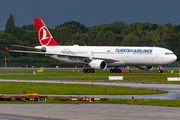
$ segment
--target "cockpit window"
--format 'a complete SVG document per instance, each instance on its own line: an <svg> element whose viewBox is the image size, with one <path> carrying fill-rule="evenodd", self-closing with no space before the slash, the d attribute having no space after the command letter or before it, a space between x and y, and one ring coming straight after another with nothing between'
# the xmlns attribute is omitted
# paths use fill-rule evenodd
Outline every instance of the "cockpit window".
<svg viewBox="0 0 180 120"><path fill-rule="evenodd" d="M174 55L174 53L172 53L166 52L165 55Z"/></svg>

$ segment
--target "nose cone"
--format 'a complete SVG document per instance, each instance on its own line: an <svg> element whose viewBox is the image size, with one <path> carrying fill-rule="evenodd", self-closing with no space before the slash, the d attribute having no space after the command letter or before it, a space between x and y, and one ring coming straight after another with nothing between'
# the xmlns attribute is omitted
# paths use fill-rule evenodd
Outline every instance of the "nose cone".
<svg viewBox="0 0 180 120"><path fill-rule="evenodd" d="M171 63L175 61L176 61L177 57L175 54L170 56L169 57L169 63Z"/></svg>
<svg viewBox="0 0 180 120"><path fill-rule="evenodd" d="M173 55L172 60L173 58L173 62L177 60L177 56L175 55Z"/></svg>
<svg viewBox="0 0 180 120"><path fill-rule="evenodd" d="M175 60L176 62L177 56L175 54L173 55L167 55L165 61L166 64L170 64L174 62Z"/></svg>

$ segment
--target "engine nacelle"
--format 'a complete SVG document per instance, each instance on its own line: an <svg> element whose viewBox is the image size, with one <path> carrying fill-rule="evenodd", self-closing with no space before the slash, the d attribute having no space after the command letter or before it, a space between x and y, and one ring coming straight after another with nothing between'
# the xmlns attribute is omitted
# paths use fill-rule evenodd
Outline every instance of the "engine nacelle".
<svg viewBox="0 0 180 120"><path fill-rule="evenodd" d="M92 60L88 65L92 68L98 70L105 70L107 68L107 64L106 61L102 60Z"/></svg>
<svg viewBox="0 0 180 120"><path fill-rule="evenodd" d="M153 66L135 66L141 70L152 70L153 68Z"/></svg>
<svg viewBox="0 0 180 120"><path fill-rule="evenodd" d="M41 52L46 52L46 47L42 47L41 50Z"/></svg>

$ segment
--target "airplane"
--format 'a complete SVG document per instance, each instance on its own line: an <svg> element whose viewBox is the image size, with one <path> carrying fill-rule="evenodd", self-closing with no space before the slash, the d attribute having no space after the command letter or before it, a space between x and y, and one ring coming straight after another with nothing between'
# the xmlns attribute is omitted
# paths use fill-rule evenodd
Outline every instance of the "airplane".
<svg viewBox="0 0 180 120"><path fill-rule="evenodd" d="M19 46L20 47L32 48L38 51L28 51L16 50L12 50L5 46L3 46L7 51L14 52L23 52L28 53L43 54L50 57L60 61L72 64L81 65L86 65L89 67L87 68L83 68L83 72L86 73L94 73L96 69L97 70L104 70L108 67L115 67L114 69L110 69L110 73L121 73L121 69L119 69L119 67L126 66L134 66L140 69L141 70L152 70L154 65L155 66L159 66L172 63L173 62L177 59L177 57L172 51L165 48L157 47L144 47L122 46L81 46L77 45L69 46L63 46L57 43L54 39L42 20L39 18L34 18L35 23L39 40L41 46L30 47L24 46ZM162 68L157 71L160 73L163 73L162 67ZM18 45L13 45L17 47L18 47Z"/></svg>

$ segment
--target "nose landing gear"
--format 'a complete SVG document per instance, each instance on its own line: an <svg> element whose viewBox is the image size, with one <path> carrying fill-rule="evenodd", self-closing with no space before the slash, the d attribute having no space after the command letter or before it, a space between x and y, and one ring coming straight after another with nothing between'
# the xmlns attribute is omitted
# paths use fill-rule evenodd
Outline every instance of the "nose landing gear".
<svg viewBox="0 0 180 120"><path fill-rule="evenodd" d="M158 73L163 73L163 67L162 66L159 66L157 67Z"/></svg>
<svg viewBox="0 0 180 120"><path fill-rule="evenodd" d="M159 72L157 73L163 73L163 70L161 69L157 71Z"/></svg>

